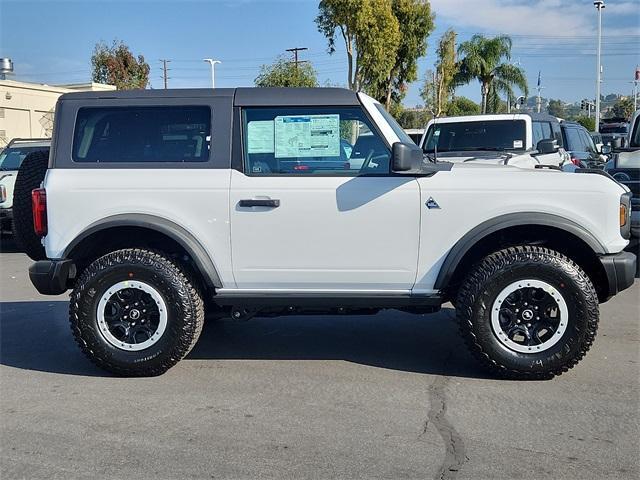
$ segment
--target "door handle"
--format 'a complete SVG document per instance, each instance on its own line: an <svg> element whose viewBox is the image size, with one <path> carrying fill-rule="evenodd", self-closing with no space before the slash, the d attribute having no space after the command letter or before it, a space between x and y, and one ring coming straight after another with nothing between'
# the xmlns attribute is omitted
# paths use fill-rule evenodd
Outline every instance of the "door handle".
<svg viewBox="0 0 640 480"><path fill-rule="evenodd" d="M280 199L244 199L239 201L239 207L263 207L276 208L280 206Z"/></svg>

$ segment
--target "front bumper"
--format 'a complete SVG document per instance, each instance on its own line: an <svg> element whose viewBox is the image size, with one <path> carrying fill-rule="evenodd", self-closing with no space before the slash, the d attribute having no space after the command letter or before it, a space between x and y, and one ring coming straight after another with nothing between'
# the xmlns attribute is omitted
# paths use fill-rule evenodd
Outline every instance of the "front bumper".
<svg viewBox="0 0 640 480"><path fill-rule="evenodd" d="M631 286L634 282L636 270L636 255L630 252L623 251L615 254L604 255L599 258L605 270L608 282L608 292L607 299L613 296Z"/></svg>
<svg viewBox="0 0 640 480"><path fill-rule="evenodd" d="M45 295L56 295L64 293L68 288L69 280L75 278L76 272L76 267L72 260L64 259L58 260L48 260L38 261L31 265L29 269L29 276L32 283L38 292Z"/></svg>

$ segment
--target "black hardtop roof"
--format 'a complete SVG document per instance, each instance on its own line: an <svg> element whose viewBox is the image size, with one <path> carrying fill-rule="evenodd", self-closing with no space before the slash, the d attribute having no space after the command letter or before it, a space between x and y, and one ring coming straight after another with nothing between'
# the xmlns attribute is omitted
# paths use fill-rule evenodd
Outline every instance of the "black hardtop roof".
<svg viewBox="0 0 640 480"><path fill-rule="evenodd" d="M239 88L163 89L133 90L125 90L90 92L79 92L67 93L61 96L61 100L124 99L200 98L221 97L233 98L235 106L302 106L325 105L359 105L357 93L351 90L339 88L271 88L237 87Z"/></svg>

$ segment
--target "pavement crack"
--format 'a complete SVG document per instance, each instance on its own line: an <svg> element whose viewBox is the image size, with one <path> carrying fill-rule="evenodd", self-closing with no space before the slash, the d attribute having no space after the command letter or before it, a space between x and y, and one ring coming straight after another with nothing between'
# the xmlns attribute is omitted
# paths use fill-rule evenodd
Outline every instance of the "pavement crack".
<svg viewBox="0 0 640 480"><path fill-rule="evenodd" d="M447 418L446 413L447 408L445 388L449 378L439 375L429 388L430 408L420 437L426 433L429 423L432 423L441 437L445 446L445 456L440 468L435 478L437 480L451 480L455 479L459 470L469 459L466 453L464 442L461 436Z"/></svg>

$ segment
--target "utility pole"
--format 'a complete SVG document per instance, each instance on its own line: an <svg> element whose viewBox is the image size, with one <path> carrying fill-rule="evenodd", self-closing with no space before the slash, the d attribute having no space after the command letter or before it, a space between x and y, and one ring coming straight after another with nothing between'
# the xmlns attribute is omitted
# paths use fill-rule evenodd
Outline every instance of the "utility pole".
<svg viewBox="0 0 640 480"><path fill-rule="evenodd" d="M163 79L164 89L168 89L168 81L169 79L168 74L169 68L168 70L167 65L170 61L171 60L164 59L160 59L160 63L161 61L163 65L163 73L162 77Z"/></svg>
<svg viewBox="0 0 640 480"><path fill-rule="evenodd" d="M541 71L539 71L538 79L537 84L536 91L537 89L537 98L536 102L537 106L537 113L540 113L541 109L541 90L545 87L542 87L541 82Z"/></svg>
<svg viewBox="0 0 640 480"><path fill-rule="evenodd" d="M207 59L203 59L203 61L209 63L211 68L211 74L212 88L215 88L215 66L216 64L220 64L223 62L209 58L205 58Z"/></svg>
<svg viewBox="0 0 640 480"><path fill-rule="evenodd" d="M601 79L602 68L601 65L601 47L602 25L602 11L605 7L604 0L595 0L593 3L598 12L598 22L597 45L597 70L596 87L595 110L595 132L599 132L600 114L600 101Z"/></svg>
<svg viewBox="0 0 640 480"><path fill-rule="evenodd" d="M637 106L638 88L638 84L640 81L640 66L637 65L635 71L634 81L633 83L634 87L633 91L634 103L634 111L638 108Z"/></svg>
<svg viewBox="0 0 640 480"><path fill-rule="evenodd" d="M298 52L308 50L308 48L306 47L298 47L294 48L286 49L287 52L292 52L294 56L294 60L296 71L298 68L298 64L304 62L298 60Z"/></svg>

